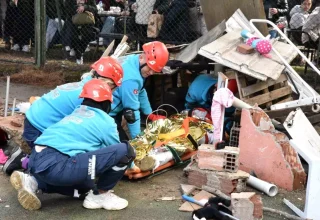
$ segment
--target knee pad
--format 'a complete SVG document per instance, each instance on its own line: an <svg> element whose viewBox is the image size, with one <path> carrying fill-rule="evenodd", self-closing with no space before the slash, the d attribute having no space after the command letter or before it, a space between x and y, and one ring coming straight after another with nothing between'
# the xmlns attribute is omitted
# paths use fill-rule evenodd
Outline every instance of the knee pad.
<svg viewBox="0 0 320 220"><path fill-rule="evenodd" d="M136 157L136 153L135 149L131 146L129 142L126 141L122 143L126 144L127 148L127 154L123 156L120 160L118 164L121 165L127 165L131 163L135 158Z"/></svg>

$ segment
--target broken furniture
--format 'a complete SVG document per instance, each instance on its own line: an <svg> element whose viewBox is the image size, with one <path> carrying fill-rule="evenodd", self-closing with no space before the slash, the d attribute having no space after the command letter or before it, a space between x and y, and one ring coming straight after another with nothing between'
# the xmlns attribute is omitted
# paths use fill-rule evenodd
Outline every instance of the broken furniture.
<svg viewBox="0 0 320 220"><path fill-rule="evenodd" d="M271 105L285 102L293 100L292 95L291 97L292 89L288 84L288 80L286 74L281 74L279 78L276 80L269 78L265 81L262 81L246 75L239 73L235 71L240 99L245 102L252 106L256 104L260 107L264 109L265 108L270 108Z"/></svg>
<svg viewBox="0 0 320 220"><path fill-rule="evenodd" d="M320 190L319 186L320 182L320 137L307 118L304 114L301 109L297 109L297 110L290 113L284 123L284 126L289 133L292 138L290 141L291 146L305 159L309 166L308 177L306 191L306 198L305 202L304 211L303 211L298 208L288 200L284 199L284 203L290 207L296 214L303 218L310 219L320 219L319 205L320 203Z"/></svg>
<svg viewBox="0 0 320 220"><path fill-rule="evenodd" d="M273 105L271 107L272 110L308 105L314 105L313 108L314 112L320 112L320 98L319 94L304 81L299 75L290 65L287 59L287 57L283 56L282 51L278 51L278 49L273 47L272 50L278 57L286 68L286 72L289 74L296 93L299 94L299 99L297 100L287 102L279 104ZM287 37L275 24L270 21L261 19L250 19L250 25L259 36L264 37L258 30L253 23L266 23L272 26L281 36L293 49L295 54L298 53L313 69L316 73L320 75L320 70L314 66L314 64L294 45Z"/></svg>

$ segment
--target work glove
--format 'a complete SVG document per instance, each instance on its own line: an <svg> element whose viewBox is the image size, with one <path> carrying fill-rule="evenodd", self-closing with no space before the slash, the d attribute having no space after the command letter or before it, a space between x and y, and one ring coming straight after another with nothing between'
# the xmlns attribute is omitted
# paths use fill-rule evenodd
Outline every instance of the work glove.
<svg viewBox="0 0 320 220"><path fill-rule="evenodd" d="M161 119L165 119L166 117L161 115L151 114L150 113L149 118L151 121L155 121Z"/></svg>

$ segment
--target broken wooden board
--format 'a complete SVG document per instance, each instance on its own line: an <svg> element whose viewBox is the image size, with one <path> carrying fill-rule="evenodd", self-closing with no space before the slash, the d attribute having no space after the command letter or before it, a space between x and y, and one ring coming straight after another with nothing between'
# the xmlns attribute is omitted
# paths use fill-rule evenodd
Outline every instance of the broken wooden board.
<svg viewBox="0 0 320 220"><path fill-rule="evenodd" d="M255 78L265 81L270 78L277 80L285 68L285 66L277 55L272 51L270 52L271 58L267 58L261 55L257 52L250 54L242 54L236 51L237 46L243 42L240 32L242 31L238 30L237 31L233 31L226 34L211 43L201 47L198 53L203 56L230 68L238 71ZM271 42L274 49L278 51L281 56L289 63L297 56L297 53L291 45L281 42L272 40Z"/></svg>
<svg viewBox="0 0 320 220"><path fill-rule="evenodd" d="M193 211L201 208L202 207L193 203L188 202L184 202L179 209L179 211L193 212L191 211ZM211 197L215 197L214 195L203 190L201 191L193 197L194 199L199 201L204 199L207 200Z"/></svg>
<svg viewBox="0 0 320 220"><path fill-rule="evenodd" d="M240 99L250 105L257 105L262 108L270 108L271 105L292 100L294 99L291 96L292 92L291 88L288 84L286 75L282 74L277 80L273 80L269 78L267 81L261 81L251 78L240 73L236 73L236 76L238 87Z"/></svg>

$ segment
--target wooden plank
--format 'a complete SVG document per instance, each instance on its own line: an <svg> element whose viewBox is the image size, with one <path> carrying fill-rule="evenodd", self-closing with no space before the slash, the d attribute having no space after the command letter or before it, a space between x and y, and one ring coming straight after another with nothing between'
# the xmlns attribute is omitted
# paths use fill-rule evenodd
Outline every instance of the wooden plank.
<svg viewBox="0 0 320 220"><path fill-rule="evenodd" d="M294 99L290 96L292 95L289 96L286 98L276 103L273 104L276 104L284 103L290 101L291 101Z"/></svg>
<svg viewBox="0 0 320 220"><path fill-rule="evenodd" d="M238 88L239 95L241 100L243 100L245 98L242 92L242 88L245 87L246 87L246 83L245 79L243 75L238 73L239 72L235 72L236 79Z"/></svg>
<svg viewBox="0 0 320 220"><path fill-rule="evenodd" d="M291 111L293 111L297 109L295 108L285 108L287 109L271 110L266 110L265 113L271 118L287 117ZM311 111L311 106L302 106L300 107L306 115L308 113L313 111Z"/></svg>
<svg viewBox="0 0 320 220"><path fill-rule="evenodd" d="M248 20L253 19L267 19L264 11L263 0L200 0L200 2L205 20L206 25L208 30L210 30L216 26L225 19L226 20L230 18L238 8L241 10ZM268 29L266 23L256 24L261 33L266 36L268 33Z"/></svg>
<svg viewBox="0 0 320 220"><path fill-rule="evenodd" d="M315 124L320 123L320 114L318 114L308 117L308 121L309 120L311 124Z"/></svg>
<svg viewBox="0 0 320 220"><path fill-rule="evenodd" d="M290 86L286 86L286 87L281 88L270 92L268 93L253 97L253 98L243 100L249 104L253 105L256 103L259 105L264 104L273 100L288 95L292 93L291 87Z"/></svg>
<svg viewBox="0 0 320 220"><path fill-rule="evenodd" d="M279 78L275 81L276 80L269 79L265 82L260 82L246 87L242 89L243 96L248 96L257 92L265 89L269 87L270 86L286 81L287 81L287 79L286 75L282 74L281 74Z"/></svg>

